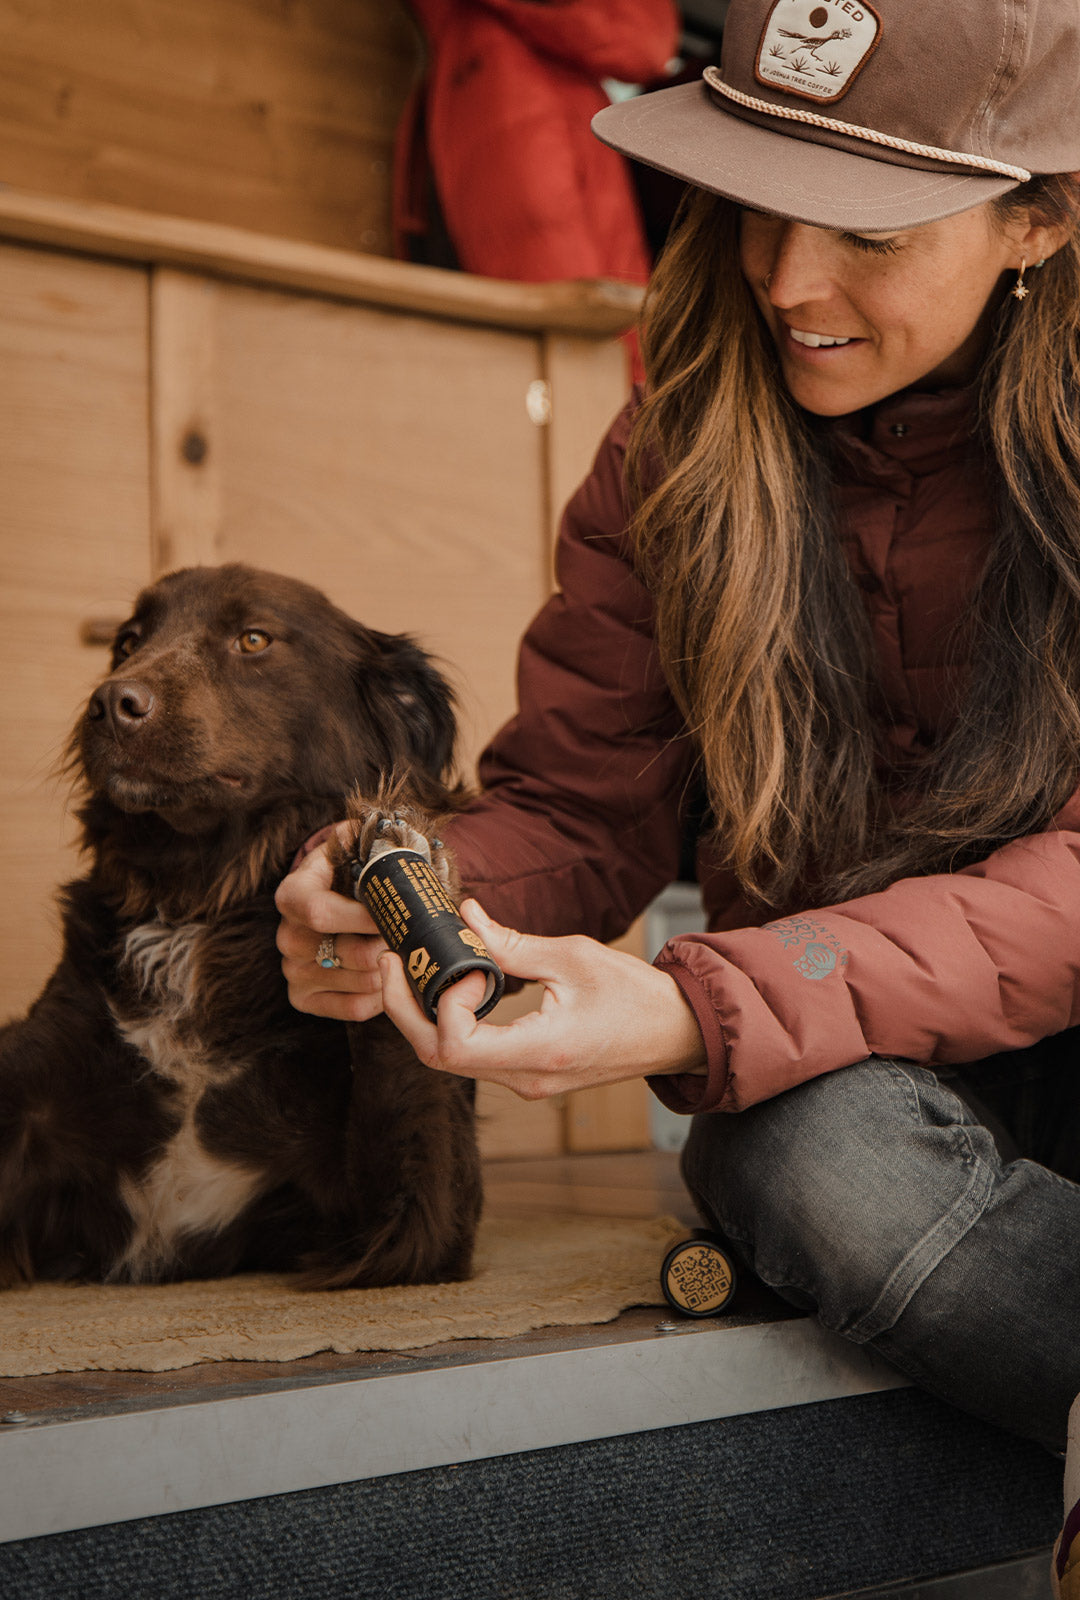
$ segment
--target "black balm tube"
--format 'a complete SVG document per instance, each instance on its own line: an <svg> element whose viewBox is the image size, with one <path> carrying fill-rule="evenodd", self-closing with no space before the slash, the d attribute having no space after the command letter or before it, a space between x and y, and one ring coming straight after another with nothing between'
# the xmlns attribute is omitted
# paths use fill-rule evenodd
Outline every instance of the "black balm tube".
<svg viewBox="0 0 1080 1600"><path fill-rule="evenodd" d="M356 872L355 898L366 906L390 949L401 957L408 980L427 1018L435 1022L440 992L470 971L479 970L487 976L487 988L475 1015L481 1019L493 1008L504 992L504 976L477 935L468 928L430 863L422 853L404 847L388 849L374 856Z"/></svg>

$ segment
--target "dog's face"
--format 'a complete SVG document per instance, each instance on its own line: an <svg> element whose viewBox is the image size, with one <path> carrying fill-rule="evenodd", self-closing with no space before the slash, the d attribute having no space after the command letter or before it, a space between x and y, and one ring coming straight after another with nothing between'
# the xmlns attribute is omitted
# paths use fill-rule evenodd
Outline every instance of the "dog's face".
<svg viewBox="0 0 1080 1600"><path fill-rule="evenodd" d="M76 733L76 746L90 788L127 812L155 811L181 832L204 832L232 815L256 813L287 799L346 794L354 785L373 786L389 769L413 769L438 778L451 758L453 738L452 696L441 678L410 638L382 634L354 622L312 587L294 580L240 565L175 572L140 593L132 617L116 633L111 673L93 694Z"/></svg>

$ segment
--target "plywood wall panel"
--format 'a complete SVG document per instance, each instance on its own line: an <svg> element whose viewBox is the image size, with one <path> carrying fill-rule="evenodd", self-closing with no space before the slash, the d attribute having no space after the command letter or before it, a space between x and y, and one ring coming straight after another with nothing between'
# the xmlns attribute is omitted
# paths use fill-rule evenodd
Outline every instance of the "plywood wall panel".
<svg viewBox="0 0 1080 1600"><path fill-rule="evenodd" d="M78 711L106 666L105 652L80 643L80 627L88 616L123 616L148 574L147 285L145 272L12 246L0 246L0 817L0 881L4 886L4 913L0 920L0 1018L23 1008L36 995L59 954L53 892L75 865L65 783L53 775Z"/></svg>
<svg viewBox="0 0 1080 1600"><path fill-rule="evenodd" d="M220 558L218 546L221 518L217 445L218 395L217 348L219 285L212 277L160 268L151 274L151 405L152 563L155 576L188 565L214 565Z"/></svg>
<svg viewBox="0 0 1080 1600"><path fill-rule="evenodd" d="M392 143L396 123L418 64L418 38L398 0L92 0L56 0L33 4L0 0L0 180L21 188L240 226L268 233L389 255Z"/></svg>

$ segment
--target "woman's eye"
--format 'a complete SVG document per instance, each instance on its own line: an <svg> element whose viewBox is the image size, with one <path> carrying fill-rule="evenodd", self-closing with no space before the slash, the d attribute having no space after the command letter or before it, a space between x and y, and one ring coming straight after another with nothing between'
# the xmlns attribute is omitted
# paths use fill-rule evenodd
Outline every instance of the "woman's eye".
<svg viewBox="0 0 1080 1600"><path fill-rule="evenodd" d="M250 629L241 633L235 641L235 647L242 653L257 653L266 649L271 643L271 637L262 630Z"/></svg>
<svg viewBox="0 0 1080 1600"><path fill-rule="evenodd" d="M873 239L853 233L843 232L840 236L844 242L861 251L882 255L894 254L898 247L896 241L892 239Z"/></svg>

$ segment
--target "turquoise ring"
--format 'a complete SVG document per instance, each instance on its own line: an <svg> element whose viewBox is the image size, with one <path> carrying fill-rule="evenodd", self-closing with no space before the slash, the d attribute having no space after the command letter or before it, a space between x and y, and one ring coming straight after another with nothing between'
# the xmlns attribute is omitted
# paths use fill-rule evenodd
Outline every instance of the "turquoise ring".
<svg viewBox="0 0 1080 1600"><path fill-rule="evenodd" d="M335 935L330 935L323 938L318 947L315 959L320 966L327 969L341 968L342 962L335 952Z"/></svg>

